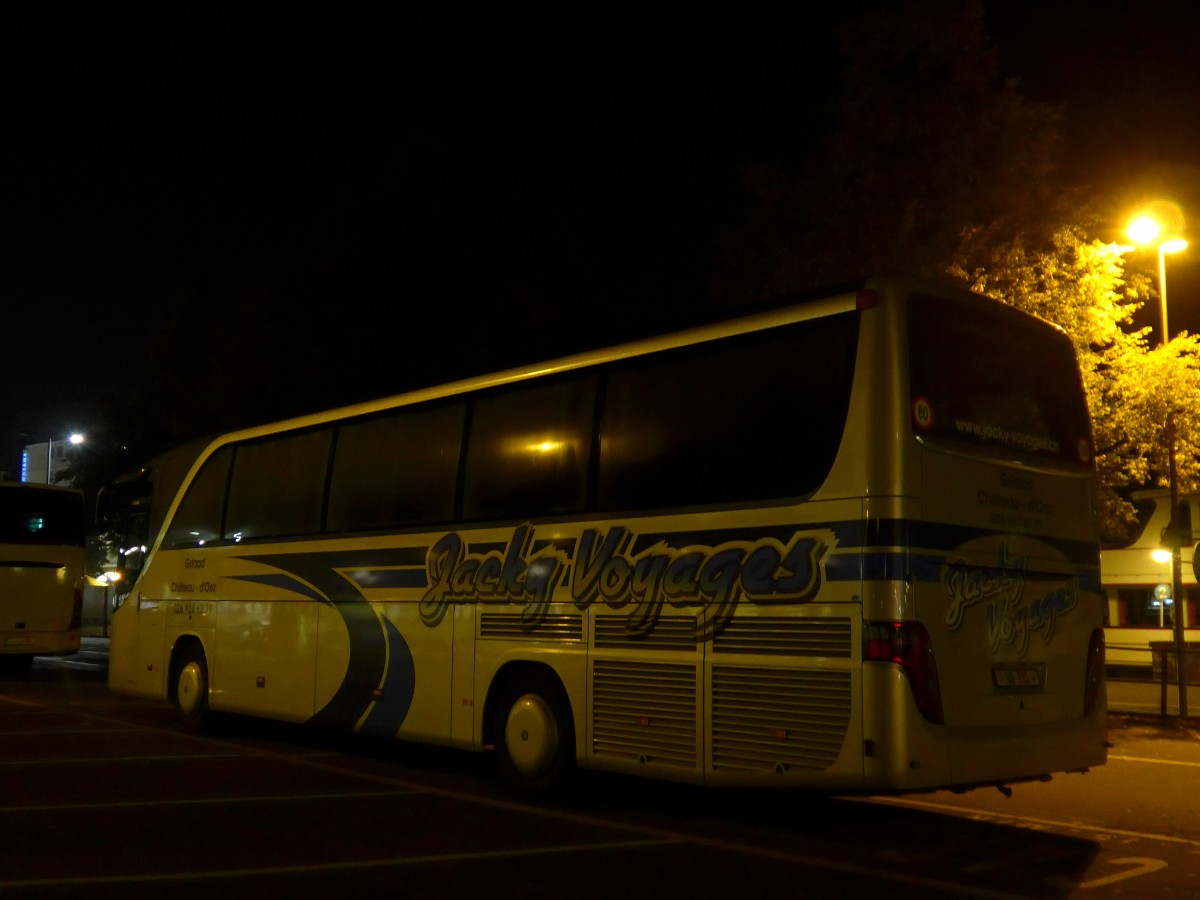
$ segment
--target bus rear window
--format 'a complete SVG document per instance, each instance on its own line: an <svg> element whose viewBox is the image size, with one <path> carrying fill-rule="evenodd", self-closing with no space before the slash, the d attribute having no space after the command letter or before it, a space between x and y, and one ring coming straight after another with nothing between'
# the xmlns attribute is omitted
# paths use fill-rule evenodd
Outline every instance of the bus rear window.
<svg viewBox="0 0 1200 900"><path fill-rule="evenodd" d="M76 492L13 485L15 486L0 488L0 543L34 545L55 545L84 546L84 512L82 495Z"/></svg>
<svg viewBox="0 0 1200 900"><path fill-rule="evenodd" d="M951 444L995 457L1026 461L1051 460L1091 465L1090 422L1073 346L1064 334L1035 326L1036 322L997 301L993 310L972 309L948 299L918 295L911 298L908 315L910 384L913 426L917 436L934 444Z"/></svg>

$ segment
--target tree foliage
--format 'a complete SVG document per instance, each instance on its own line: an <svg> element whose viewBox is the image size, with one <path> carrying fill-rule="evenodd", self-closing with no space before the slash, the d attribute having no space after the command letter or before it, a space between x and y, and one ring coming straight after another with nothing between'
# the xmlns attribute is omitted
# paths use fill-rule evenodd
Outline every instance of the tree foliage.
<svg viewBox="0 0 1200 900"><path fill-rule="evenodd" d="M981 3L910 1L879 6L844 30L844 79L837 95L832 134L816 155L793 170L765 163L747 168L744 174L745 205L742 223L727 235L721 260L725 276L716 293L723 298L765 297L889 271L935 276L966 249L987 248L1041 228L1057 201L1052 179L1059 140L1057 113L1049 106L1024 99L1015 84L1002 80L994 51L986 39Z"/></svg>

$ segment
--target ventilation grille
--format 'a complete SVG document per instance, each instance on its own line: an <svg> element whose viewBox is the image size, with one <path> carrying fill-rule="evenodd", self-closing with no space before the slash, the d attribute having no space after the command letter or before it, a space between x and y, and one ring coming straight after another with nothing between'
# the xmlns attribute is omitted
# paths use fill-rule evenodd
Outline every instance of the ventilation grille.
<svg viewBox="0 0 1200 900"><path fill-rule="evenodd" d="M643 763L695 768L697 759L696 711L697 683L696 668L691 665L656 664L598 660L594 662L592 750L595 756Z"/></svg>
<svg viewBox="0 0 1200 900"><path fill-rule="evenodd" d="M480 617L479 634L480 638L507 639L512 640L521 639L532 640L583 641L583 621L581 615L548 615L534 622L523 621L520 613L483 613Z"/></svg>
<svg viewBox="0 0 1200 900"><path fill-rule="evenodd" d="M837 760L847 732L851 709L851 676L847 670L787 670L714 666L712 681L712 763L714 771L772 771L782 774L792 769L825 770Z"/></svg>
<svg viewBox="0 0 1200 900"><path fill-rule="evenodd" d="M847 618L746 617L733 619L713 641L713 651L719 653L743 653L813 657L848 658L852 657L851 620Z"/></svg>
<svg viewBox="0 0 1200 900"><path fill-rule="evenodd" d="M644 635L634 635L629 630L626 616L595 616L594 623L594 645L599 648L641 648L659 650L672 650L695 651L697 644L695 633L695 619L691 617L666 617L659 619L652 631Z"/></svg>

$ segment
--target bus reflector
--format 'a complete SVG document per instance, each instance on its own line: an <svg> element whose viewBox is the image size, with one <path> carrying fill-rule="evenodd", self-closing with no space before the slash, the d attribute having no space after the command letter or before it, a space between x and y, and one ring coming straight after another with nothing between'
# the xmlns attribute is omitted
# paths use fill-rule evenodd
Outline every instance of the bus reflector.
<svg viewBox="0 0 1200 900"><path fill-rule="evenodd" d="M1090 716L1100 696L1100 689L1104 680L1106 651L1104 633L1103 628L1095 628L1092 633L1088 650L1085 684L1084 709L1084 717Z"/></svg>
<svg viewBox="0 0 1200 900"><path fill-rule="evenodd" d="M928 721L939 724L944 722L937 671L932 645L925 627L915 622L867 623L864 660L898 663L907 677L917 708Z"/></svg>

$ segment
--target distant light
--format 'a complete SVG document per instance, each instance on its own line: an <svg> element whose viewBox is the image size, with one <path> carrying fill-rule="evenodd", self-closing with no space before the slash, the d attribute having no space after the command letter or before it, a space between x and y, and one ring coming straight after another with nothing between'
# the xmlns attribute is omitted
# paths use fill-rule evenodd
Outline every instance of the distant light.
<svg viewBox="0 0 1200 900"><path fill-rule="evenodd" d="M1181 238L1165 242L1158 247L1163 253L1175 253L1186 249L1187 245L1187 241Z"/></svg>
<svg viewBox="0 0 1200 900"><path fill-rule="evenodd" d="M85 442L85 435L78 433L72 433L67 440L73 445L78 445Z"/></svg>

